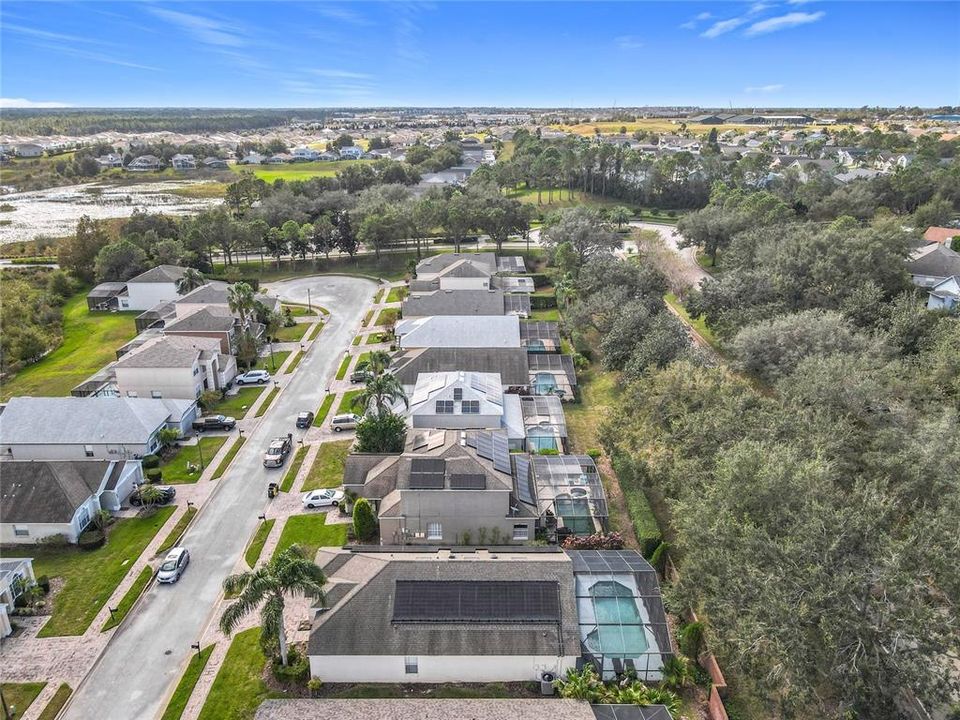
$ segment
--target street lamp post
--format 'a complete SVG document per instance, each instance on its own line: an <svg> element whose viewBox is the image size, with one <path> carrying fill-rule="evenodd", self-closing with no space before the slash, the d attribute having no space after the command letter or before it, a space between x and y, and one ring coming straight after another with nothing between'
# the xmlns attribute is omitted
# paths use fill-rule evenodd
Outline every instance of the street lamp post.
<svg viewBox="0 0 960 720"><path fill-rule="evenodd" d="M198 432L197 435L197 440L198 440L197 444L200 463L200 470L202 473L205 468L205 464L202 452L202 442Z"/></svg>

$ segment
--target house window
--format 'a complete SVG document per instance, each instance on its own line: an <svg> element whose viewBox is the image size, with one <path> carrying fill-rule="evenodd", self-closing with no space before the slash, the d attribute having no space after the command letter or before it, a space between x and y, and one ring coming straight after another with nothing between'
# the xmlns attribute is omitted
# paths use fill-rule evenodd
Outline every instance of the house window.
<svg viewBox="0 0 960 720"><path fill-rule="evenodd" d="M200 371L199 369L200 368L195 366L193 370L193 374L194 376L198 375Z"/></svg>
<svg viewBox="0 0 960 720"><path fill-rule="evenodd" d="M133 398L137 398L138 396L138 392L136 391L129 391L128 389L127 393L127 397Z"/></svg>
<svg viewBox="0 0 960 720"><path fill-rule="evenodd" d="M454 414L454 401L450 400L437 400L436 403L436 414Z"/></svg>
<svg viewBox="0 0 960 720"><path fill-rule="evenodd" d="M405 656L405 674L418 674L418 657Z"/></svg>
<svg viewBox="0 0 960 720"><path fill-rule="evenodd" d="M442 529L442 524L438 522L429 522L427 525L427 539L434 540L442 540L443 536Z"/></svg>
<svg viewBox="0 0 960 720"><path fill-rule="evenodd" d="M470 400L466 401L463 401L461 408L463 414L479 414L480 410L480 402L477 400Z"/></svg>
<svg viewBox="0 0 960 720"><path fill-rule="evenodd" d="M529 526L521 524L519 525L514 525L513 528L513 537L512 535L514 541L527 541L529 538Z"/></svg>
<svg viewBox="0 0 960 720"><path fill-rule="evenodd" d="M84 452L86 457L94 457L94 453L93 446L89 445L85 445L84 448Z"/></svg>
<svg viewBox="0 0 960 720"><path fill-rule="evenodd" d="M461 401L463 398L463 392L462 388L455 388L453 391L453 399L456 401Z"/></svg>
<svg viewBox="0 0 960 720"><path fill-rule="evenodd" d="M151 392L151 397L155 399L161 399L163 394L159 391L154 390L152 391Z"/></svg>
<svg viewBox="0 0 960 720"><path fill-rule="evenodd" d="M89 525L90 521L90 513L88 508L85 506L81 508L79 516L79 526L81 530L85 528Z"/></svg>
<svg viewBox="0 0 960 720"><path fill-rule="evenodd" d="M20 526L14 525L13 527L14 535L18 537L29 537L30 533L28 528L24 526Z"/></svg>

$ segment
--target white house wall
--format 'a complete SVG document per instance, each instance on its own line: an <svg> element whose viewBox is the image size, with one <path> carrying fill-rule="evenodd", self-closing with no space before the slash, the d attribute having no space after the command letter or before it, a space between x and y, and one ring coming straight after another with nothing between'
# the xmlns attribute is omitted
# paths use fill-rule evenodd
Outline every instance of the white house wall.
<svg viewBox="0 0 960 720"><path fill-rule="evenodd" d="M417 656L418 673L406 674L405 656L313 656L309 657L312 676L331 683L361 682L384 683L509 682L538 681L544 671L560 677L576 667L577 656L556 657L551 656Z"/></svg>
<svg viewBox="0 0 960 720"><path fill-rule="evenodd" d="M451 277L440 277L440 289L445 290L457 290L461 289L472 290L488 290L490 286L490 278L481 278L471 277L467 278Z"/></svg>
<svg viewBox="0 0 960 720"><path fill-rule="evenodd" d="M118 366L115 368L117 388L122 396L132 397L131 393L136 393L136 397L143 398L159 397L192 400L196 399L202 391L204 375L198 362L191 368L139 368ZM152 395L156 391L160 396ZM213 389L213 378L210 383Z"/></svg>
<svg viewBox="0 0 960 720"><path fill-rule="evenodd" d="M34 544L43 538L59 534L66 536L69 542L76 543L79 535L86 525L81 526L80 521L85 509L88 521L94 517L100 506L96 498L91 495L77 510L69 523L0 523L0 544ZM29 535L16 535L15 528L28 530Z"/></svg>
<svg viewBox="0 0 960 720"><path fill-rule="evenodd" d="M127 283L127 294L119 298L121 310L148 310L162 303L172 301L178 297L175 283L134 283Z"/></svg>
<svg viewBox="0 0 960 720"><path fill-rule="evenodd" d="M149 444L89 444L24 444L4 445L0 450L4 457L17 460L56 461L65 460L118 460L131 459L148 454L157 449L158 445L155 432ZM86 454L86 447L92 451L92 455Z"/></svg>

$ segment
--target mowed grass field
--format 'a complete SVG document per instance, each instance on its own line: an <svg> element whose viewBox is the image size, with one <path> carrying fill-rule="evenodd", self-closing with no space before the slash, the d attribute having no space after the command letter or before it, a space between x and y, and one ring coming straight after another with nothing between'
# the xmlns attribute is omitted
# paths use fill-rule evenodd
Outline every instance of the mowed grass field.
<svg viewBox="0 0 960 720"><path fill-rule="evenodd" d="M278 179L282 179L286 181L299 180L307 180L314 177L331 177L336 175L337 171L349 166L362 162L370 162L359 160L342 160L338 161L307 162L278 165L234 165L230 168L236 173L252 172L256 177L270 183Z"/></svg>
<svg viewBox="0 0 960 720"><path fill-rule="evenodd" d="M115 350L136 335L135 318L138 312L117 313L101 312L88 312L84 291L76 295L65 304L63 311L63 339L60 345L40 361L23 369L0 387L0 399L6 400L15 395L50 396L66 396L78 384L111 361L116 359Z"/></svg>

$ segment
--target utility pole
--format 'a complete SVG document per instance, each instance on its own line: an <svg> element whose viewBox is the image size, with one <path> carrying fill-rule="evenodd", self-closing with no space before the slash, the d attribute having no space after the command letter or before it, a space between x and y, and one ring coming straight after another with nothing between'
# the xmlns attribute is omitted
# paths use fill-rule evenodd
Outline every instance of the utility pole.
<svg viewBox="0 0 960 720"><path fill-rule="evenodd" d="M311 292L309 288L307 289L308 299L308 308L312 313L311 298Z"/></svg>

